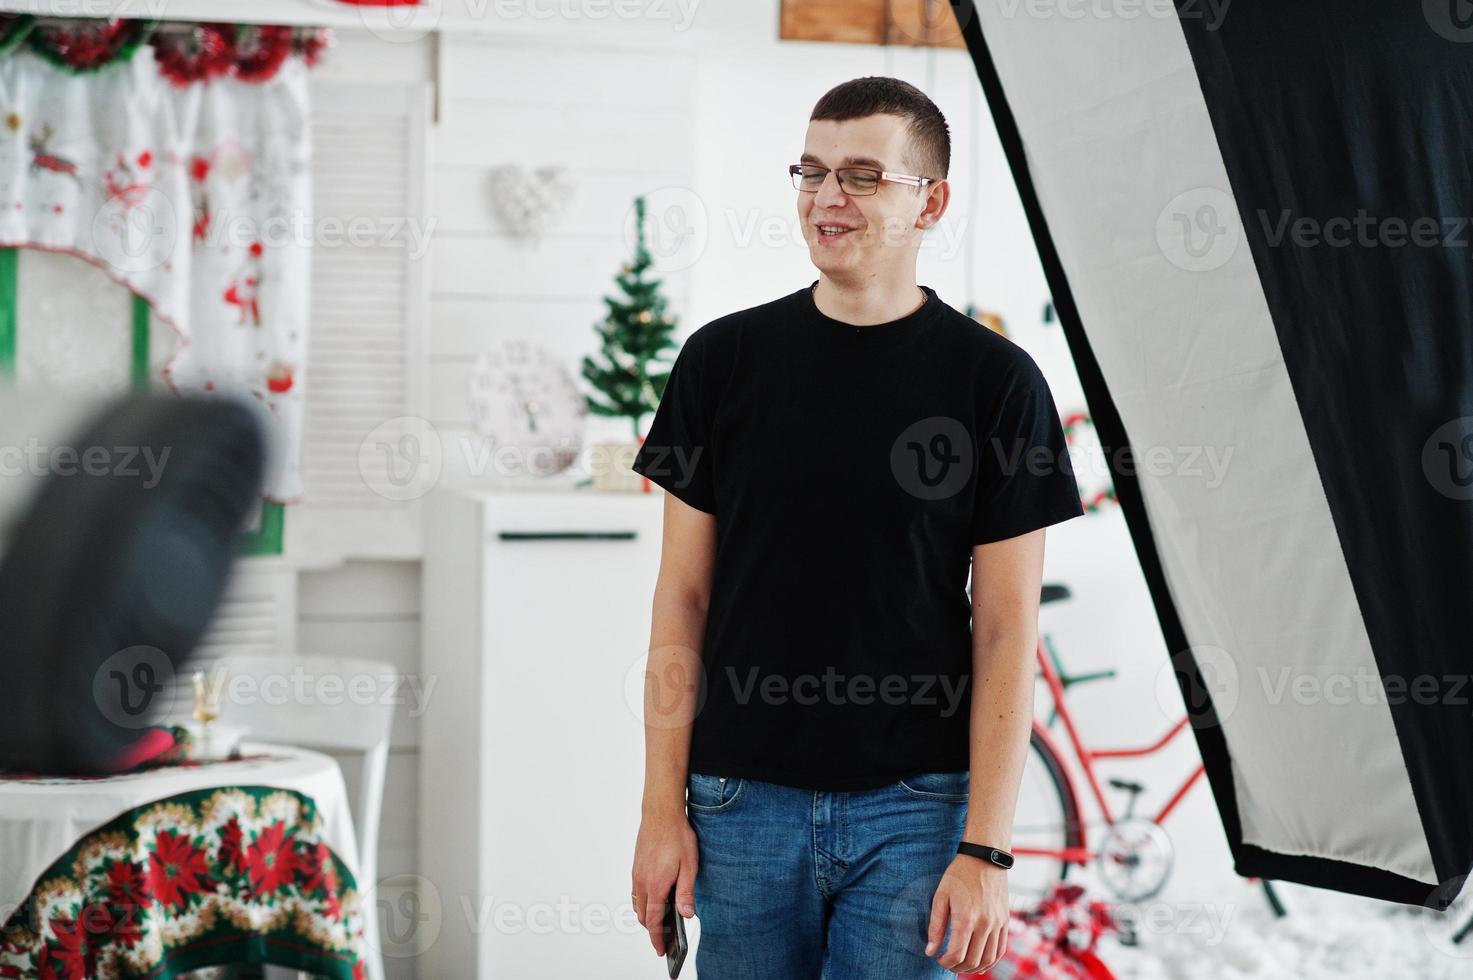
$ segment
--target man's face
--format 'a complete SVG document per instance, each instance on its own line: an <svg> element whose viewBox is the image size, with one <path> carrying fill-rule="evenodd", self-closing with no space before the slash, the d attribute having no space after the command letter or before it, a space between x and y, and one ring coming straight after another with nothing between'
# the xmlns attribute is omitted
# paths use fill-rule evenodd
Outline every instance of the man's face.
<svg viewBox="0 0 1473 980"><path fill-rule="evenodd" d="M842 190L836 176L830 172L817 192L797 191L798 214L814 265L831 278L851 281L914 264L914 251L924 230L940 216L932 192L939 188L935 183L919 189L904 183L881 181L874 195L849 195ZM906 120L897 115L878 114L845 121L818 120L809 123L801 162L834 170L846 166L864 166L893 173L936 177L932 174L913 174L903 155L908 143ZM831 224L852 229L836 236L823 235L818 226Z"/></svg>

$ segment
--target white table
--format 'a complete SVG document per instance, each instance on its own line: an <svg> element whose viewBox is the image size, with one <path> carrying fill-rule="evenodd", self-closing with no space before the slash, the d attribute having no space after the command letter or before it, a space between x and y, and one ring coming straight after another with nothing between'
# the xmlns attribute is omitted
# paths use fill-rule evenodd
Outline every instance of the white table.
<svg viewBox="0 0 1473 980"><path fill-rule="evenodd" d="M303 748L242 742L242 755L265 753L271 758L213 762L189 767L167 767L100 779L56 779L0 780L0 909L13 909L28 896L40 876L85 835L133 808L191 791L230 786L263 786L299 792L313 800L321 817L323 839L345 865L357 877L357 846L342 773L333 757Z"/></svg>

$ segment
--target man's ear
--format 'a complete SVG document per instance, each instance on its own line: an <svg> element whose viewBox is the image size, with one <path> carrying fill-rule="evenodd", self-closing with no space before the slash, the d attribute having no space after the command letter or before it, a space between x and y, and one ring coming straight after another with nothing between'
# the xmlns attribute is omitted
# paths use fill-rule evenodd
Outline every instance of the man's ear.
<svg viewBox="0 0 1473 980"><path fill-rule="evenodd" d="M925 189L927 193L927 200L923 210L916 220L919 228L926 229L938 223L945 211L949 203L950 191L949 180L943 179Z"/></svg>

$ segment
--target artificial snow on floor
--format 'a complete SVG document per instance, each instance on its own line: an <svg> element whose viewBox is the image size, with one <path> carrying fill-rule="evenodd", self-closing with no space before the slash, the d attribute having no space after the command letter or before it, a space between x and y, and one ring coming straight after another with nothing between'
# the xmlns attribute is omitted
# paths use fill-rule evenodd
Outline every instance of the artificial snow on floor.
<svg viewBox="0 0 1473 980"><path fill-rule="evenodd" d="M1363 977L1414 980L1467 980L1473 976L1473 934L1456 946L1449 936L1473 916L1473 888L1467 889L1447 914L1283 883L1274 885L1289 915L1276 919L1259 886L1245 881L1207 902L1172 899L1116 907L1118 916L1134 922L1139 944L1125 947L1114 936L1103 939L1098 953L1121 980L1322 980ZM1089 895L1097 897L1102 893L1089 886Z"/></svg>

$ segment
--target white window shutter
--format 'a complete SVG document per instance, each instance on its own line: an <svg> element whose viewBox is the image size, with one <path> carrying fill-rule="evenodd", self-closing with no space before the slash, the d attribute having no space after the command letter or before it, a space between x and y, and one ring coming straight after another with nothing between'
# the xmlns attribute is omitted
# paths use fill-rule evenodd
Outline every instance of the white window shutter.
<svg viewBox="0 0 1473 980"><path fill-rule="evenodd" d="M314 230L312 297L303 450L304 500L286 511L286 554L301 567L332 565L349 558L415 558L420 554L419 500L395 500L376 491L360 470L360 446L382 425L403 417L422 417L424 342L426 311L424 237L429 229L426 202L431 93L428 83L372 84L316 81L312 91Z"/></svg>
<svg viewBox="0 0 1473 980"><path fill-rule="evenodd" d="M208 661L224 656L281 656L295 652L297 609L297 571L278 557L242 558L236 562L209 628L194 652L194 659Z"/></svg>
<svg viewBox="0 0 1473 980"><path fill-rule="evenodd" d="M249 656L288 656L296 653L297 605L297 570L279 557L246 557L236 562L209 628L182 669L174 677L160 703L159 716L150 720L159 724L191 724L194 696L191 676L197 670L208 672L216 660L227 657ZM222 706L220 721L224 724L233 724L228 702Z"/></svg>

